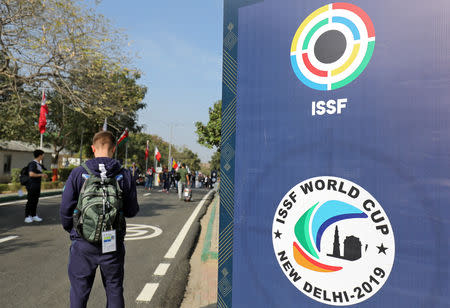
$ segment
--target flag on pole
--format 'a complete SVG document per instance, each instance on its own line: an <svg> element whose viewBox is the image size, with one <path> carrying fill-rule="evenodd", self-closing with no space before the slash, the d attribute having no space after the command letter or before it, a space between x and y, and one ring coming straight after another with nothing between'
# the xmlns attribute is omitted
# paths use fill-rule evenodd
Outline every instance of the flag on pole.
<svg viewBox="0 0 450 308"><path fill-rule="evenodd" d="M42 94L42 101L40 110L39 123L39 128L40 134L44 134L46 130L46 126L47 122L46 117L49 112L48 107L46 103L46 99L45 92L43 89Z"/></svg>
<svg viewBox="0 0 450 308"><path fill-rule="evenodd" d="M145 153L145 158L147 161L147 159L149 155L149 141L147 140L146 148Z"/></svg>
<svg viewBox="0 0 450 308"><path fill-rule="evenodd" d="M103 127L103 131L107 131L107 118L106 116L104 122Z"/></svg>
<svg viewBox="0 0 450 308"><path fill-rule="evenodd" d="M176 161L172 158L172 168L176 170L178 167L178 165Z"/></svg>
<svg viewBox="0 0 450 308"><path fill-rule="evenodd" d="M125 130L119 138L119 140L117 142L117 146L121 144L123 141L127 141L128 139L128 129L126 128Z"/></svg>
<svg viewBox="0 0 450 308"><path fill-rule="evenodd" d="M161 155L157 147L155 145L155 157L158 162L160 161L161 157Z"/></svg>

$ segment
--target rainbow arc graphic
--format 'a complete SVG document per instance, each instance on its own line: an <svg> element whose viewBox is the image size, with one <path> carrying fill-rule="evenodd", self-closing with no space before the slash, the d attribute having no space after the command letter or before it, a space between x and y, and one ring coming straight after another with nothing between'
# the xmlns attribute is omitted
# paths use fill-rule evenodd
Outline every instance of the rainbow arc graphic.
<svg viewBox="0 0 450 308"><path fill-rule="evenodd" d="M358 6L348 3L340 2L326 5L318 9L308 16L302 23L296 32L291 45L291 63L293 70L297 77L302 83L311 88L322 91L334 90L346 86L358 77L364 70L368 64L373 54L375 45L375 30L372 22L368 15ZM347 45L344 55L333 63L329 64L321 63L316 57L314 53L314 45L320 35L331 30L335 30L340 32L345 36Z"/></svg>
<svg viewBox="0 0 450 308"><path fill-rule="evenodd" d="M336 222L349 219L362 218L368 218L367 214L355 207L344 202L334 200L330 200L319 206L318 202L302 215L296 224L294 230L297 241L293 243L293 248L294 258L299 265L310 270L318 272L335 272L341 270L343 267L328 265L320 262L321 242L322 237L326 229Z"/></svg>

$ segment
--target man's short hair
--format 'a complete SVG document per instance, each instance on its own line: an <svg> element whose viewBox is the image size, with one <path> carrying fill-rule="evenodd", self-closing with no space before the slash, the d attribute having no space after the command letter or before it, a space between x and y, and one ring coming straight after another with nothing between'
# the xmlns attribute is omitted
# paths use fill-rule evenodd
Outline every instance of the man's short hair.
<svg viewBox="0 0 450 308"><path fill-rule="evenodd" d="M184 163L182 163L182 167L185 168L186 166L186 164Z"/></svg>
<svg viewBox="0 0 450 308"><path fill-rule="evenodd" d="M108 149L112 149L115 145L115 140L113 134L109 131L100 131L94 135L92 144L95 146L103 147L108 146Z"/></svg>
<svg viewBox="0 0 450 308"><path fill-rule="evenodd" d="M44 154L44 151L39 149L38 149L33 152L34 158L40 157L39 156Z"/></svg>

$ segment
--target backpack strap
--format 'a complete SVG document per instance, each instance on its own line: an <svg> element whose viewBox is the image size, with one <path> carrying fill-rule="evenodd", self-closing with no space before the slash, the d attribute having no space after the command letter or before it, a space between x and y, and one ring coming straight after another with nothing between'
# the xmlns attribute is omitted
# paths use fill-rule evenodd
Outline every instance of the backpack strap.
<svg viewBox="0 0 450 308"><path fill-rule="evenodd" d="M123 192L122 188L120 186L119 181L123 180L123 174L121 174L123 167L121 166L117 173L116 173L114 177L116 181L116 185L118 196L122 197L121 196Z"/></svg>
<svg viewBox="0 0 450 308"><path fill-rule="evenodd" d="M95 175L88 167L85 162L82 162L81 165L88 173L90 176L95 176Z"/></svg>

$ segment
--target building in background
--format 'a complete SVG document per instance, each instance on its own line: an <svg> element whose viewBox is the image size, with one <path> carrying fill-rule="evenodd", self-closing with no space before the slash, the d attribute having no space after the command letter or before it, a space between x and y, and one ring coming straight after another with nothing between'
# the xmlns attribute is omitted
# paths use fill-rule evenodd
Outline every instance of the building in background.
<svg viewBox="0 0 450 308"><path fill-rule="evenodd" d="M11 173L12 169L17 168L21 169L34 159L33 155L33 151L38 148L37 146L27 143L19 141L0 141L0 183L7 183L11 181ZM52 156L52 149L48 147L44 147L43 150L45 152L43 165L50 171ZM60 155L58 166L63 168L63 157L67 157L69 153L64 150Z"/></svg>

